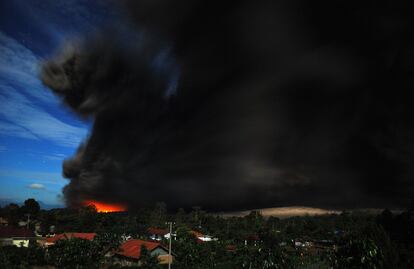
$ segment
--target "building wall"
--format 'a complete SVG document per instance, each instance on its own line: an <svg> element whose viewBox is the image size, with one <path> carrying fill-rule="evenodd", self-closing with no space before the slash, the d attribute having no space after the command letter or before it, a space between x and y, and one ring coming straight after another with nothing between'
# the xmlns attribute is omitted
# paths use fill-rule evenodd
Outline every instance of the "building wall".
<svg viewBox="0 0 414 269"><path fill-rule="evenodd" d="M22 240L18 239L20 240L13 240L13 245L17 246L18 247L28 247L29 245L29 240Z"/></svg>
<svg viewBox="0 0 414 269"><path fill-rule="evenodd" d="M119 256L114 256L114 258L113 262L116 264L123 266L138 266L140 265L138 260L132 259L127 257Z"/></svg>
<svg viewBox="0 0 414 269"><path fill-rule="evenodd" d="M165 255L159 255L158 258L160 264L168 264L168 263L170 260L172 264L173 262L173 256L171 256L167 254Z"/></svg>
<svg viewBox="0 0 414 269"><path fill-rule="evenodd" d="M0 240L0 246L9 246L13 245L13 239L11 238L3 238L1 239Z"/></svg>
<svg viewBox="0 0 414 269"><path fill-rule="evenodd" d="M139 266L141 261L134 259L118 255L115 255L113 258L114 263L118 264L122 266ZM159 259L160 264L167 264L169 260L173 261L173 259L169 256L167 251L164 249L160 247L159 247L150 252L153 257L154 256L158 256L158 261Z"/></svg>
<svg viewBox="0 0 414 269"><path fill-rule="evenodd" d="M163 255L169 254L168 253L168 252L162 248L158 247L159 248L154 249L151 253L152 256Z"/></svg>

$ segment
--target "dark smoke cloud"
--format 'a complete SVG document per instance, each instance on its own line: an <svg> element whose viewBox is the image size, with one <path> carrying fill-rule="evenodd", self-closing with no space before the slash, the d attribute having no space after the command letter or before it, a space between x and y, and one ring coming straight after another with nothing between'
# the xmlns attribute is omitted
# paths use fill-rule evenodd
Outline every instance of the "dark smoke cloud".
<svg viewBox="0 0 414 269"><path fill-rule="evenodd" d="M413 196L414 126L412 119L414 55L412 17L408 8L394 1L365 3L344 1L240 1L236 4L224 1L182 1L148 0L144 1L123 1L130 23L146 34L127 39L107 30L93 38L87 38L67 46L60 55L44 64L42 79L65 103L82 116L94 118L94 126L89 138L79 149L75 157L64 162L64 175L71 181L63 190L68 205L77 205L86 198L125 203L132 208L164 200L170 208L200 205L205 208L218 210L295 205L332 207L405 206ZM170 47L170 64L157 64L169 68L154 68L154 61ZM175 91L168 91L172 83L169 73L180 74Z"/></svg>

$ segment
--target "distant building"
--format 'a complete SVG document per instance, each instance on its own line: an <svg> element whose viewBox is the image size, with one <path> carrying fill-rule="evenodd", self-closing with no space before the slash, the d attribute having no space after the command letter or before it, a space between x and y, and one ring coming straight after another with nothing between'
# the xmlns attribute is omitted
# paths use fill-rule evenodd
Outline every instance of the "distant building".
<svg viewBox="0 0 414 269"><path fill-rule="evenodd" d="M169 240L171 235L170 235L169 231L168 233L164 235L164 238L168 240ZM176 233L172 233L172 239L175 240L177 239L177 234Z"/></svg>
<svg viewBox="0 0 414 269"><path fill-rule="evenodd" d="M218 239L216 238L212 238L210 235L206 235L202 233L197 231L191 230L190 233L191 234L196 237L196 238L199 243L213 241L217 241Z"/></svg>
<svg viewBox="0 0 414 269"><path fill-rule="evenodd" d="M61 234L56 234L55 236L47 238L45 244L45 246L49 246L53 245L59 240L63 240L75 238L90 240L93 240L96 235L96 233L63 233Z"/></svg>
<svg viewBox="0 0 414 269"><path fill-rule="evenodd" d="M28 221L26 221L21 220L17 223L19 227L26 227L28 223L26 222Z"/></svg>
<svg viewBox="0 0 414 269"><path fill-rule="evenodd" d="M226 245L225 248L227 252L233 253L237 251L237 246L235 245Z"/></svg>
<svg viewBox="0 0 414 269"><path fill-rule="evenodd" d="M150 239L156 241L161 241L164 237L165 239L167 234L169 235L169 233L167 229L155 228L156 227L151 227L147 229L147 234L148 234ZM167 237L169 238L169 236Z"/></svg>
<svg viewBox="0 0 414 269"><path fill-rule="evenodd" d="M170 233L165 229L151 227L147 229L148 236L149 234L149 239L156 241L160 241L163 239L167 239L168 241L170 237ZM197 240L197 242L201 243L203 242L214 241L218 240L217 238L213 238L209 235L206 235L202 233L197 231L192 230L188 232L193 235ZM172 233L172 239L175 240L177 239L177 235L176 233Z"/></svg>
<svg viewBox="0 0 414 269"><path fill-rule="evenodd" d="M8 226L8 222L7 219L6 219L2 217L0 217L0 226Z"/></svg>
<svg viewBox="0 0 414 269"><path fill-rule="evenodd" d="M244 244L247 245L252 245L256 246L261 242L260 237L256 234L251 234L247 236L246 236L244 240Z"/></svg>
<svg viewBox="0 0 414 269"><path fill-rule="evenodd" d="M3 246L10 245L14 245L18 247L28 247L30 241L35 241L38 239L31 230L26 229L22 228L16 228L9 226L4 226L0 227L0 245Z"/></svg>
<svg viewBox="0 0 414 269"><path fill-rule="evenodd" d="M113 257L116 263L122 266L131 266L140 265L141 252L141 248L144 246L149 252L151 256L157 256L158 260L159 260L160 264L167 264L170 258L172 262L172 257L170 257L168 253L168 249L163 246L159 243L135 239L131 239L121 244L119 251L114 252Z"/></svg>

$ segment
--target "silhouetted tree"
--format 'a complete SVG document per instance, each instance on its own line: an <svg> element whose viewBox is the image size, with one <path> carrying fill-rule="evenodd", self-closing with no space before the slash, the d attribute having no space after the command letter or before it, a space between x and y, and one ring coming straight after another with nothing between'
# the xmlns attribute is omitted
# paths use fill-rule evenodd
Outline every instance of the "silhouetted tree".
<svg viewBox="0 0 414 269"><path fill-rule="evenodd" d="M152 212L151 211L150 221L150 225L153 226L160 227L164 225L165 225L166 220L167 212L166 204L163 202L157 202Z"/></svg>
<svg viewBox="0 0 414 269"><path fill-rule="evenodd" d="M35 199L31 198L24 201L24 204L21 209L24 214L29 214L34 217L36 217L38 214L40 210L40 206L38 202Z"/></svg>
<svg viewBox="0 0 414 269"><path fill-rule="evenodd" d="M5 207L4 206L3 212L9 223L9 225L17 225L18 221L20 220L22 216L20 208L17 204L13 203L10 203L10 204Z"/></svg>

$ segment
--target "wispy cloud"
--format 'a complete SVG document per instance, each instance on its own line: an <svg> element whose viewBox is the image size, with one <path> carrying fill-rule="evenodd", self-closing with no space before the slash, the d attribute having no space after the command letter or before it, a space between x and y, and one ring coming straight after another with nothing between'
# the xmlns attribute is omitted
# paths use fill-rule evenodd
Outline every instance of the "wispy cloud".
<svg viewBox="0 0 414 269"><path fill-rule="evenodd" d="M46 103L55 103L57 99L53 94L46 90L38 78L39 70L39 62L42 60L20 43L14 39L6 35L0 31L0 78L15 86L19 86L28 95Z"/></svg>
<svg viewBox="0 0 414 269"><path fill-rule="evenodd" d="M86 130L82 128L73 126L65 123L57 119L42 109L38 107L28 100L24 95L19 93L16 89L0 83L1 90L0 95L0 104L2 104L2 108L0 111L0 116L8 120L13 125L2 123L3 128L1 130L2 133L6 135L9 130L9 135L35 139L38 138L49 140L59 145L71 147L76 147L86 135Z"/></svg>
<svg viewBox="0 0 414 269"><path fill-rule="evenodd" d="M56 118L43 109L39 104L57 103L56 99L42 87L37 75L37 70L36 66L38 59L27 49L22 46L15 40L6 36L0 32L0 103L1 107L0 112L0 134L23 138L38 140L43 139L51 141L60 146L75 147L86 137L87 131L86 129L68 124ZM30 98L35 98L34 102Z"/></svg>
<svg viewBox="0 0 414 269"><path fill-rule="evenodd" d="M52 154L47 154L43 156L45 159L53 161L60 161L67 157L67 155L59 153L54 153Z"/></svg>
<svg viewBox="0 0 414 269"><path fill-rule="evenodd" d="M37 189L41 190L46 189L44 185L39 183L33 183L28 186L28 187L32 189Z"/></svg>
<svg viewBox="0 0 414 269"><path fill-rule="evenodd" d="M7 151L7 147L3 145L0 145L0 152L6 152Z"/></svg>
<svg viewBox="0 0 414 269"><path fill-rule="evenodd" d="M5 169L0 169L0 178L12 178L24 181L25 180L31 182L35 181L37 183L45 185L63 185L68 182L67 181L63 179L61 174L60 173L52 172L30 171L11 170Z"/></svg>
<svg viewBox="0 0 414 269"><path fill-rule="evenodd" d="M38 138L27 130L19 126L12 124L6 122L0 121L0 134L6 135L14 137L17 137L29 139L38 140Z"/></svg>

